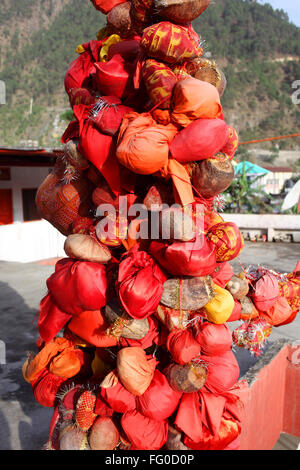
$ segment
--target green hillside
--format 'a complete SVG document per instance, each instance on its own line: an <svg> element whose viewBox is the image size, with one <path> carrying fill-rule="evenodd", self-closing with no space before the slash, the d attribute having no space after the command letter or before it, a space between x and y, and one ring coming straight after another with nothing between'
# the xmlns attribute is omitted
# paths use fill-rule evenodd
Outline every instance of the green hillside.
<svg viewBox="0 0 300 470"><path fill-rule="evenodd" d="M89 0L3 0L0 10L0 42L2 46L0 66L0 80L5 80L7 95L7 106L0 106L0 145L19 145L20 141L29 138L36 140L42 145L58 145L60 132L66 124L68 103L63 86L64 74L69 64L76 56L75 49L77 45L95 38L97 32L105 23L105 17L94 9ZM215 0L203 15L194 22L194 27L205 42L205 49L223 68L229 82L222 101L227 121L237 127L243 140L299 131L300 106L293 105L291 98L293 81L300 79L300 29L290 23L286 14L281 11L274 11L270 5L261 5L249 0ZM281 146L292 148L300 144L299 138L289 141L282 141ZM28 23L36 15L35 30L31 35ZM32 115L28 113L31 99L33 103ZM37 8L44 13L38 15Z"/></svg>

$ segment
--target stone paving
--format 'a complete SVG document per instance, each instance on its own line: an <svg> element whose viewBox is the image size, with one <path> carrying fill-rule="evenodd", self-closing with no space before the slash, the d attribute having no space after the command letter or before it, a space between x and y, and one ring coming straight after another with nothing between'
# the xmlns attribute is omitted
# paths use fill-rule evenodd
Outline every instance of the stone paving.
<svg viewBox="0 0 300 470"><path fill-rule="evenodd" d="M31 387L23 380L21 368L26 359L26 352L31 351L36 352L35 341L38 335L36 324L37 320L36 315L40 300L46 293L46 280L54 270L54 266L35 263L24 264L0 262L0 363L6 362L0 366L0 450L39 450L47 440L47 435L53 409L42 408L34 399ZM300 244L263 244L247 243L240 258L241 263L245 266L259 263L283 272L293 270L300 255ZM271 341L284 337L292 341L300 341L300 314L293 324L279 328L272 334ZM239 349L236 353L241 369L241 376L255 363L255 359L251 357L247 351ZM299 440L291 441L285 436L280 445L285 448L292 446L297 447ZM240 270L240 262L236 260L232 263L236 273ZM231 329L237 326L231 324Z"/></svg>

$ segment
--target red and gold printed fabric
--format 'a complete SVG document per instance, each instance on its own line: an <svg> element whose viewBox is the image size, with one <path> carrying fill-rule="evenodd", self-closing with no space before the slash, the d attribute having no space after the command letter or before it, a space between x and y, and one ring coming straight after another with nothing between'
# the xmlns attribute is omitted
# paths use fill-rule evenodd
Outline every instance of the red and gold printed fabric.
<svg viewBox="0 0 300 470"><path fill-rule="evenodd" d="M216 247L216 256L218 262L224 262L229 261L237 257L240 253L244 245L244 240L242 235L236 224L232 223L228 223L224 222L216 225L211 228L208 234L208 238Z"/></svg>
<svg viewBox="0 0 300 470"><path fill-rule="evenodd" d="M171 65L191 60L202 55L204 50L199 47L199 38L191 26L188 27L176 25L169 22L161 22L146 28L142 37L141 46L145 53L150 57Z"/></svg>

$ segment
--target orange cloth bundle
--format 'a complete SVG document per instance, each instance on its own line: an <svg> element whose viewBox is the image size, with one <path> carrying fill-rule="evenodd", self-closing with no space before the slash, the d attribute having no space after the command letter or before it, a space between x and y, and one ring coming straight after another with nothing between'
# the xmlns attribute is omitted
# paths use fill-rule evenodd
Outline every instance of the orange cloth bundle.
<svg viewBox="0 0 300 470"><path fill-rule="evenodd" d="M212 85L210 83L198 80L192 77L190 77L181 79L175 87L172 99L172 108L171 119L174 123L186 128L191 122L197 119L210 119L217 118L221 115L222 111L219 94L216 88Z"/></svg>
<svg viewBox="0 0 300 470"><path fill-rule="evenodd" d="M260 317L264 318L270 325L275 326L283 324L285 324L287 320L291 317L292 313L292 309L289 304L286 298L280 296L274 305L274 306L267 311L263 313L260 314Z"/></svg>
<svg viewBox="0 0 300 470"><path fill-rule="evenodd" d="M147 389L152 381L157 363L156 358L147 355L143 349L138 347L127 347L129 348L124 348L119 351L117 357L117 365L118 377L125 388L135 396L142 396Z"/></svg>
<svg viewBox="0 0 300 470"><path fill-rule="evenodd" d="M175 75L169 67L165 64L157 61L153 59L149 59L144 62L142 69L142 74L149 98L150 98L154 106L158 105L159 108L164 109L168 109L170 105L171 101L171 97L173 89L177 83L177 79Z"/></svg>
<svg viewBox="0 0 300 470"><path fill-rule="evenodd" d="M108 347L115 346L119 343L116 337L108 335L107 332L109 325L100 310L97 311L90 311L82 312L79 316L73 317L71 321L68 325L69 330L73 333L86 341L92 345L98 347Z"/></svg>
<svg viewBox="0 0 300 470"><path fill-rule="evenodd" d="M28 359L23 366L22 370L24 379L30 383L34 382L42 370L47 367L51 373L60 377L70 378L76 375L80 370L81 366L80 359L77 357L74 344L64 338L55 338L54 340L46 344L44 347L32 360Z"/></svg>
<svg viewBox="0 0 300 470"><path fill-rule="evenodd" d="M145 29L142 37L141 46L147 55L147 56L169 64L175 64L184 62L202 56L203 51L199 46L200 39L191 26L188 27L176 25L166 21L164 21L153 25Z"/></svg>
<svg viewBox="0 0 300 470"><path fill-rule="evenodd" d="M125 115L120 129L117 152L117 157L120 163L127 168L135 173L140 174L147 175L155 173L165 166L168 162L169 148L169 142L173 139L177 132L177 128L172 124L165 126L157 124L150 114L146 113L140 114L133 112Z"/></svg>

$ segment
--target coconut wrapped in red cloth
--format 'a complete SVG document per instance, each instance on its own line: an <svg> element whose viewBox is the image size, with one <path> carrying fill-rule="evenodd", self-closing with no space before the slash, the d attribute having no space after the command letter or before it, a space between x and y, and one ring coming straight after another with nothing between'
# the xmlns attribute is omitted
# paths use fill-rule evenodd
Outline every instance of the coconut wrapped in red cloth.
<svg viewBox="0 0 300 470"><path fill-rule="evenodd" d="M133 20L134 25L137 30L143 30L145 27L149 22L152 14L153 0L131 0L131 16Z"/></svg>
<svg viewBox="0 0 300 470"><path fill-rule="evenodd" d="M182 26L173 24L170 22L164 21L148 27L144 30L141 42L141 47L149 58L153 58L157 60L171 65L186 62L202 55L203 51L198 45L199 43L199 36L196 34L191 25L187 26Z"/></svg>
<svg viewBox="0 0 300 470"><path fill-rule="evenodd" d="M160 340L160 331L159 324L158 320L154 317L151 316L146 318L149 325L149 329L147 334L141 339L131 339L123 337L119 338L119 347L140 347L145 350L152 346L155 344L159 344Z"/></svg>
<svg viewBox="0 0 300 470"><path fill-rule="evenodd" d="M105 134L113 136L117 133L120 127L122 121L125 114L132 111L132 108L123 105L120 99L113 96L102 96L95 104L92 109L90 114L90 118L98 129Z"/></svg>
<svg viewBox="0 0 300 470"><path fill-rule="evenodd" d="M72 318L68 325L68 329L73 333L85 341L94 346L99 348L116 346L118 343L118 338L112 335L108 335L107 332L109 329L109 324L106 320L104 314L99 310L95 310L93 311L84 311L80 314Z"/></svg>
<svg viewBox="0 0 300 470"><path fill-rule="evenodd" d="M224 120L219 118L213 119L201 119L197 119L176 134L170 145L170 151L173 158L179 162L184 163L192 162L212 158L222 149L228 140L228 127Z"/></svg>
<svg viewBox="0 0 300 470"><path fill-rule="evenodd" d="M96 70L95 77L95 85L102 96L113 96L124 99L134 92L133 81L133 77L135 70L135 62L127 62L120 54L116 54L107 62L96 62L94 65Z"/></svg>
<svg viewBox="0 0 300 470"><path fill-rule="evenodd" d="M107 403L116 413L125 413L136 409L136 396L127 390L122 384L119 379L116 371L114 370L108 374L100 385L100 395L106 404Z"/></svg>
<svg viewBox="0 0 300 470"><path fill-rule="evenodd" d="M121 424L127 438L132 445L130 450L158 450L162 448L166 442L168 433L168 424L167 420L160 420L158 421L144 416L136 410L130 411L124 414L121 419Z"/></svg>
<svg viewBox="0 0 300 470"><path fill-rule="evenodd" d="M172 105L171 118L173 122L185 128L194 121L201 118L206 119L211 119L218 118L222 112L222 108L218 91L212 84L197 79L192 77L185 77L178 82L174 89L172 97Z"/></svg>
<svg viewBox="0 0 300 470"><path fill-rule="evenodd" d="M239 378L240 372L239 366L235 356L231 349L217 355L208 355L202 354L200 357L202 360L208 363L208 376L204 387L212 393L216 394L220 394L228 392L237 382Z"/></svg>
<svg viewBox="0 0 300 470"><path fill-rule="evenodd" d="M100 53L103 41L92 40L88 43L83 44L76 50L80 51L80 55L70 64L66 73L64 81L65 89L69 96L73 89L87 89L91 92L94 88L94 84L93 80L95 72L95 68L94 63L99 61L99 53Z"/></svg>
<svg viewBox="0 0 300 470"><path fill-rule="evenodd" d="M167 278L163 271L149 254L143 251L139 251L136 246L128 252L121 261L119 265L119 271L117 285L117 290L120 301L124 309L132 318L139 319L145 318L154 313L160 301L163 291L163 285Z"/></svg>
<svg viewBox="0 0 300 470"><path fill-rule="evenodd" d="M118 162L115 154L116 148L112 136L101 133L89 118L92 106L76 105L78 106L74 106L74 113L78 122L79 128L79 137L78 150L81 155L95 166L108 183L113 193L116 195L120 195L120 172Z"/></svg>
<svg viewBox="0 0 300 470"><path fill-rule="evenodd" d="M81 366L81 362L76 353L74 344L65 338L56 338L45 345L37 355L33 358L29 358L22 367L23 377L29 383L34 382L37 378L42 370L46 368L51 372L65 379L75 376L80 370Z"/></svg>
<svg viewBox="0 0 300 470"><path fill-rule="evenodd" d="M222 450L239 436L241 429L240 424L242 405L241 401L235 393L235 388L224 394L217 394L209 392L205 386L199 391L192 394L183 394L175 420L175 426L185 434L184 443L190 448L202 450ZM227 420L235 424L233 427Z"/></svg>
<svg viewBox="0 0 300 470"><path fill-rule="evenodd" d="M172 356L173 360L177 363L182 365L188 363L200 355L201 347L198 341L194 337L193 333L190 329L182 330L177 329L173 329L168 336L166 345L168 350Z"/></svg>
<svg viewBox="0 0 300 470"><path fill-rule="evenodd" d="M227 284L232 278L234 276L234 272L233 269L229 263L230 262L226 262L222 263L218 263L216 268L215 269L211 274L214 283L221 287L221 288L225 288Z"/></svg>
<svg viewBox="0 0 300 470"><path fill-rule="evenodd" d="M52 408L55 404L57 400L57 395L60 389L66 380L66 378L58 376L49 372L39 380L33 387L33 391L35 399L42 407Z"/></svg>
<svg viewBox="0 0 300 470"><path fill-rule="evenodd" d="M153 378L157 362L155 358L147 355L143 349L139 347L129 347L127 348L122 348L117 355L117 371L118 377L124 387L131 393L136 396L140 396L143 395L151 383Z"/></svg>
<svg viewBox="0 0 300 470"><path fill-rule="evenodd" d="M72 317L71 315L66 313L62 310L56 305L55 301L50 294L47 294L40 303L39 315L38 324L39 333L41 338L44 342L49 342L55 338L56 336Z"/></svg>
<svg viewBox="0 0 300 470"><path fill-rule="evenodd" d="M152 102L153 106L157 106L162 109L169 109L171 103L171 99L173 90L177 83L177 77L167 65L161 62L159 62L153 59L147 59L143 64L142 70L142 74L148 95Z"/></svg>
<svg viewBox="0 0 300 470"><path fill-rule="evenodd" d="M260 313L260 317L265 319L270 325L275 326L281 325L286 323L291 317L293 312L291 307L285 297L279 297L273 306L267 312Z"/></svg>
<svg viewBox="0 0 300 470"><path fill-rule="evenodd" d="M207 235L209 240L216 246L216 258L218 262L222 262L231 261L239 255L243 248L244 244L244 240L242 235L238 227L234 223L228 222L224 222L211 227Z"/></svg>
<svg viewBox="0 0 300 470"><path fill-rule="evenodd" d="M102 264L83 261L78 261L71 259L62 259L56 264L55 271L47 281L48 290L55 304L64 312L70 315L78 315L87 310L98 310L105 306L108 299L107 295L108 291L108 268Z"/></svg>
<svg viewBox="0 0 300 470"><path fill-rule="evenodd" d="M194 242L175 242L170 244L166 242L152 241L149 248L149 252L166 271L175 276L203 276L210 275L216 267L216 255L215 246L204 237L199 240L195 240Z"/></svg>
<svg viewBox="0 0 300 470"><path fill-rule="evenodd" d="M262 275L255 284L253 290L251 289L248 295L254 303L256 308L261 312L265 312L272 308L276 302L279 296L279 287L277 278L272 273L267 273Z"/></svg>
<svg viewBox="0 0 300 470"><path fill-rule="evenodd" d="M227 325L223 324L219 325L207 322L201 324L196 326L197 331L195 335L195 339L199 344L201 348L201 353L207 356L214 356L221 355L232 349L232 337L231 332Z"/></svg>
<svg viewBox="0 0 300 470"><path fill-rule="evenodd" d="M166 126L158 124L152 117L150 113L144 113L140 114L133 112L126 115L123 120L120 130L116 155L120 163L131 171L138 174L149 175L157 172L168 164L169 150L169 144L177 133L177 128L172 123Z"/></svg>
<svg viewBox="0 0 300 470"><path fill-rule="evenodd" d="M158 421L164 420L170 417L175 411L178 405L182 395L182 393L176 391L171 388L165 375L164 375L158 370L156 370L150 385L143 395L137 398L137 411L141 413L142 415Z"/></svg>

